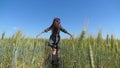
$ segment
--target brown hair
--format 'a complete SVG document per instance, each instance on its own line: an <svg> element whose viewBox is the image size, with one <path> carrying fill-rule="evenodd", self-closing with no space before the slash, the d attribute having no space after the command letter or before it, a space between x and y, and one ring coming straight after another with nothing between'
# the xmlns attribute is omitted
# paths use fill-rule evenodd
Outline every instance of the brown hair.
<svg viewBox="0 0 120 68"><path fill-rule="evenodd" d="M55 34L56 34L58 30L60 30L61 27L60 22L60 18L54 18L53 21L52 26L51 24L52 29L52 33Z"/></svg>

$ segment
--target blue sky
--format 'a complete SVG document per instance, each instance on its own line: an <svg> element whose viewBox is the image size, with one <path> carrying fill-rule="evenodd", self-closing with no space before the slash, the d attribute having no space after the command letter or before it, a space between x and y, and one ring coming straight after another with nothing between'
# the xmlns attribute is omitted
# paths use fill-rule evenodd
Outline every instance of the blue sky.
<svg viewBox="0 0 120 68"><path fill-rule="evenodd" d="M116 36L114 37L120 38L120 30L119 32L120 26L119 28L120 22L120 0L0 0L0 34L5 31L7 36L8 37L9 37L19 29L21 29L23 33L30 37L34 37L41 31L50 26L52 22L54 17L58 17L61 18L61 22L62 26L68 30L70 32L76 37L77 36L81 33L82 29L85 28L87 29L87 34L91 34L95 37L98 33L99 29L102 29L103 37L106 37L106 34L113 34ZM48 38L50 34L50 32L49 31L48 33L46 33L39 37ZM69 37L68 35L61 33L61 35L64 39L64 37Z"/></svg>

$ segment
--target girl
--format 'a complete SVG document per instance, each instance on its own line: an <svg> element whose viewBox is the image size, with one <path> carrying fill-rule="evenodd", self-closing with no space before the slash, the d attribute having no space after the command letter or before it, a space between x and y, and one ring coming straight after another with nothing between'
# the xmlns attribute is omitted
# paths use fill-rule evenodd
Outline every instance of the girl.
<svg viewBox="0 0 120 68"><path fill-rule="evenodd" d="M74 36L71 34L61 26L60 21L60 19L58 18L54 18L52 25L43 31L39 33L36 37L37 37L43 33L48 32L50 29L52 32L52 33L49 39L48 45L52 48L52 64L54 64L55 56L56 55L58 55L59 48L58 44L60 40L60 31L61 31L71 36L72 37Z"/></svg>

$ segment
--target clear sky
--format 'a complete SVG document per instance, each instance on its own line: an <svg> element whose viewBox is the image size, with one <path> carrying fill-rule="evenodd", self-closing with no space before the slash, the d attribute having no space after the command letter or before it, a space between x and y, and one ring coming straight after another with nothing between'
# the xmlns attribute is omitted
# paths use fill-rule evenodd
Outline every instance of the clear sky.
<svg viewBox="0 0 120 68"><path fill-rule="evenodd" d="M5 31L7 36L10 36L18 30L16 29L21 29L26 36L33 37L35 37L38 32L42 31L46 28L50 26L52 22L54 17L58 17L61 18L61 23L64 28L65 28L75 36L78 36L81 32L83 28L86 28L87 30L87 34L91 34L95 36L98 34L99 29L102 29L103 37L105 37L107 33L108 34L112 34L112 33L116 36L114 37L120 38L120 0L0 0L0 34ZM48 38L50 34L50 32L44 34L40 37ZM61 33L61 36L64 37L70 37L65 34Z"/></svg>

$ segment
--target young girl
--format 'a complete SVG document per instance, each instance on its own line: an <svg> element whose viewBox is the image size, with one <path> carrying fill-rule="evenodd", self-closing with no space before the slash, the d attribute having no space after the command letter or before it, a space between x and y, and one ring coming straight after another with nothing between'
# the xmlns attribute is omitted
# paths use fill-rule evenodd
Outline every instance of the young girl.
<svg viewBox="0 0 120 68"><path fill-rule="evenodd" d="M60 21L60 19L58 18L54 18L52 25L43 31L39 33L36 37L37 37L42 34L42 33L47 32L50 30L52 31L52 33L49 39L48 45L52 48L52 64L54 64L54 62L55 58L54 60L55 55L58 55L59 48L58 44L60 40L60 31L61 31L71 36L72 37L74 36L71 34L61 26Z"/></svg>

